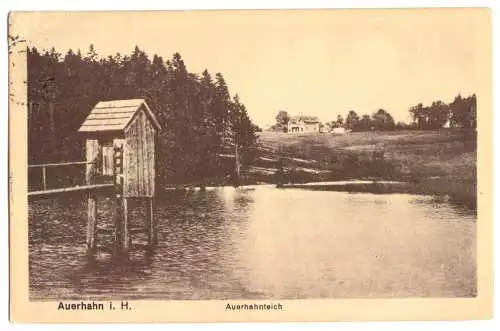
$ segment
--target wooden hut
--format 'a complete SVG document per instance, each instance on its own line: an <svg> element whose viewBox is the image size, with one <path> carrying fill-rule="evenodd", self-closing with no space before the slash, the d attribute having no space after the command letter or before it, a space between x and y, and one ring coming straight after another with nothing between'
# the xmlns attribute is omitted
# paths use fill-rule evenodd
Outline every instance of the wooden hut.
<svg viewBox="0 0 500 331"><path fill-rule="evenodd" d="M86 136L86 158L88 163L86 177L89 185L97 178L112 176L118 181L121 192L117 192L117 198L123 198L123 223L119 232L123 232L122 245L127 249L130 244L130 238L128 228L128 198L145 198L149 200L150 206L150 218L151 228L153 225L153 198L155 194L155 138L160 128L158 121L144 99L131 99L128 100L101 101L93 108L78 131ZM95 246L95 216L89 216L89 243L91 247ZM92 210L92 197L89 197L89 215L96 212ZM156 240L153 229L149 235L151 242Z"/></svg>

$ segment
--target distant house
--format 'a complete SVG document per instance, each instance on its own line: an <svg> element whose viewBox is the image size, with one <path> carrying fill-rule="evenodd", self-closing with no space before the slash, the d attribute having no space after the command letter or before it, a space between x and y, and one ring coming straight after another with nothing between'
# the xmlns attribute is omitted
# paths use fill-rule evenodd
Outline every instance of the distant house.
<svg viewBox="0 0 500 331"><path fill-rule="evenodd" d="M305 116L300 115L298 116L294 116L289 119L288 124L287 133L320 133L320 122L317 117Z"/></svg>

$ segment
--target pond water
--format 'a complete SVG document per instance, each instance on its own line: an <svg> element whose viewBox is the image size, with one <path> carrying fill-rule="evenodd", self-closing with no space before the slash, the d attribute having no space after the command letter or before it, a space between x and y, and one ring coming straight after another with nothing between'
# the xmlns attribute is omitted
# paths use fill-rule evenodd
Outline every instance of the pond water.
<svg viewBox="0 0 500 331"><path fill-rule="evenodd" d="M476 295L476 213L446 201L435 197L404 194L383 194L312 191L304 189L278 189L268 186L229 188L201 191L172 191L157 199L158 245L152 255L140 250L133 251L128 262L118 262L101 249L94 258L87 258L85 241L86 207L83 199L73 198L29 202L29 238L30 298L34 300L79 299L199 299L277 299L396 297L470 297ZM98 202L100 222L109 222L111 199L102 196ZM136 205L131 222L140 227L144 220L142 206ZM112 240L101 234L97 239L100 244L110 246ZM133 234L134 241L144 240L143 234Z"/></svg>

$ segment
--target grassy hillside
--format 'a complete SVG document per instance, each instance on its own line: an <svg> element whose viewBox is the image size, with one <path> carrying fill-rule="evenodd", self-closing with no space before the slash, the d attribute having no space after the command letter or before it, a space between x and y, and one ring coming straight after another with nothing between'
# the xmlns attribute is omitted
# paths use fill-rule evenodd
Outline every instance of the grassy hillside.
<svg viewBox="0 0 500 331"><path fill-rule="evenodd" d="M395 166L395 176L408 178L453 176L475 178L476 150L476 132L443 130L444 131L410 131L388 132L359 132L336 136L328 134L306 135L296 135L281 133L263 132L260 136L260 142L263 147L262 154L275 159L280 155L313 161L313 168L324 169L334 165L341 165L346 158L356 157L360 160L368 160L373 159L373 152L383 152L383 158Z"/></svg>
<svg viewBox="0 0 500 331"><path fill-rule="evenodd" d="M380 179L399 180L413 183L416 190L433 193L459 195L468 199L476 197L476 135L475 131L450 130L434 131L357 132L343 135L319 134L291 134L271 132L260 132L259 158L245 172L246 177L273 183L278 161L283 162L285 171L298 181L313 181L359 179Z"/></svg>

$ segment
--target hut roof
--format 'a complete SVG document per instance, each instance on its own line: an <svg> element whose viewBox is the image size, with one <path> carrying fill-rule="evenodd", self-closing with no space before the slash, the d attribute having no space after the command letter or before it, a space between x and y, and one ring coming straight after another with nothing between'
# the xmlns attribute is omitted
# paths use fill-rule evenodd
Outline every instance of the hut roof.
<svg viewBox="0 0 500 331"><path fill-rule="evenodd" d="M85 120L78 131L81 132L94 132L117 131L124 131L131 122L135 115L143 105L147 115L157 130L161 128L156 118L144 99L130 99L128 100L124 100L102 101L97 103Z"/></svg>
<svg viewBox="0 0 500 331"><path fill-rule="evenodd" d="M301 121L302 121L306 123L318 123L320 122L318 118L319 117L311 116L300 115L296 116L292 116L289 121L293 124L295 124Z"/></svg>

